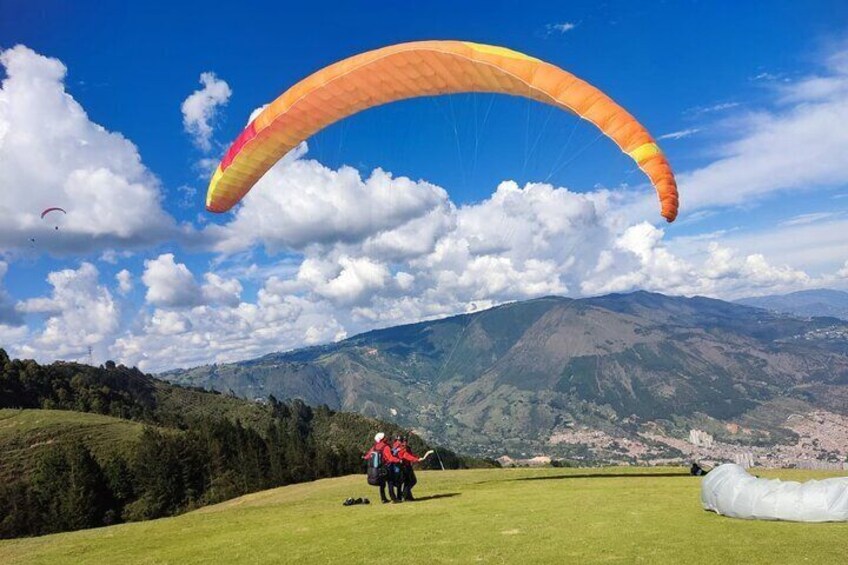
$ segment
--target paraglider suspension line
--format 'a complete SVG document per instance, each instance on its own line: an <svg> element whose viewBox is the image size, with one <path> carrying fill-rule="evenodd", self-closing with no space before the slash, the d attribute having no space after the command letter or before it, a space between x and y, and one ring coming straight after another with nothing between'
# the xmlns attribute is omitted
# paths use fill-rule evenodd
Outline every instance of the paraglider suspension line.
<svg viewBox="0 0 848 565"><path fill-rule="evenodd" d="M439 455L438 449L435 449L434 451L436 455L438 461L442 471L445 471L445 468Z"/></svg>

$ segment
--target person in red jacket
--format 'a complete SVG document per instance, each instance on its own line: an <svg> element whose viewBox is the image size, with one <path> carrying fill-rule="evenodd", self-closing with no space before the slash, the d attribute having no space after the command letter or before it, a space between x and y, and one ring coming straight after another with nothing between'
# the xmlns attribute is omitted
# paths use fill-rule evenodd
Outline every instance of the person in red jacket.
<svg viewBox="0 0 848 565"><path fill-rule="evenodd" d="M379 432L374 436L375 443L365 455L364 459L369 459L374 453L378 453L380 456L381 465L388 470L391 465L396 464L400 464L401 460L393 454L392 449L387 440L383 432ZM379 483L380 495L382 503L388 503L390 500L386 497L385 488L388 483L391 502L399 502L401 501L396 492L396 486L389 471L386 478Z"/></svg>
<svg viewBox="0 0 848 565"><path fill-rule="evenodd" d="M401 484L399 496L402 500L409 501L415 500L412 494L412 488L416 485L417 481L412 464L422 461L434 452L431 450L425 453L423 457L419 458L409 449L406 437L399 436L396 439L393 449L397 458L401 460L400 468L401 470Z"/></svg>

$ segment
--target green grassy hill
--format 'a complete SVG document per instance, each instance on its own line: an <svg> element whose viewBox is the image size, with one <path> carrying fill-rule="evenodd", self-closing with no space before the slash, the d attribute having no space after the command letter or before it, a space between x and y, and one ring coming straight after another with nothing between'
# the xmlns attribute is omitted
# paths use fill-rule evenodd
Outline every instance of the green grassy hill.
<svg viewBox="0 0 848 565"><path fill-rule="evenodd" d="M92 451L96 458L102 461L114 455L127 456L142 432L144 425L140 423L96 414L60 410L10 409L0 409L0 480L26 474L43 451L59 442L68 442L79 439Z"/></svg>
<svg viewBox="0 0 848 565"><path fill-rule="evenodd" d="M335 412L324 406L312 408L298 400L281 402L271 396L262 403L211 392L175 386L113 362L97 367L61 362L43 366L31 360L12 360L0 349L0 539L30 536L170 516L263 489L356 472L364 467L362 456L378 429L390 435L408 432L395 426L356 414ZM440 459L448 469L492 465L488 462L461 457L440 448ZM413 433L409 442L415 452L423 453L429 447Z"/></svg>
<svg viewBox="0 0 848 565"><path fill-rule="evenodd" d="M41 537L0 542L0 562L8 565L30 563L230 563L576 563L599 562L626 563L841 563L848 550L848 524L803 524L734 520L703 511L699 503L700 481L678 468L609 468L601 469L500 469L419 473L418 503L342 507L341 502L348 496L368 496L376 500L376 490L367 486L362 476L351 476L263 491L173 518ZM829 475L811 471L775 471L762 474L800 480Z"/></svg>

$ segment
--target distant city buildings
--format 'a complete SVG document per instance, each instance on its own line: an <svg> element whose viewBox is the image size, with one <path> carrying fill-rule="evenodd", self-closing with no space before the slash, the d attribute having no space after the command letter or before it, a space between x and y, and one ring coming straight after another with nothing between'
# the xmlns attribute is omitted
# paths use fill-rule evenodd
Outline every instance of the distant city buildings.
<svg viewBox="0 0 848 565"><path fill-rule="evenodd" d="M733 462L746 468L755 467L848 470L848 416L822 410L790 415L783 426L797 437L796 441L770 445L760 442L752 445L752 429L733 423L726 423L723 427L726 432L720 439L704 430L690 429L686 439L670 436L655 426L642 428L634 437L616 437L602 431L584 427L569 427L552 434L548 441L552 449L565 445L583 449L581 455L572 457L575 462L591 464L642 464L646 465L685 464L695 461L710 465ZM744 441L733 441L733 437L739 434Z"/></svg>
<svg viewBox="0 0 848 565"><path fill-rule="evenodd" d="M701 430L691 429L689 435L689 442L696 447L700 447L711 448L714 443L714 438L709 434Z"/></svg>

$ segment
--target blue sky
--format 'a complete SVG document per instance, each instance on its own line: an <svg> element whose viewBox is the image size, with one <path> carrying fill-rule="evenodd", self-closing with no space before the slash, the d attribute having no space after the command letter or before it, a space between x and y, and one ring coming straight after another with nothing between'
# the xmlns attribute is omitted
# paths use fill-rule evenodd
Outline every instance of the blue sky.
<svg viewBox="0 0 848 565"><path fill-rule="evenodd" d="M638 289L729 298L821 286L848 288L848 140L838 126L848 114L848 6L843 2L682 2L454 3L352 3L296 5L244 2L232 10L210 9L207 2L160 3L40 2L8 1L1 4L0 178L5 204L0 206L0 343L16 354L42 359L94 357L116 359L151 370L241 357L335 339L367 329L552 293L577 296ZM662 224L643 176L612 143L572 116L525 100L481 94L409 101L363 112L316 135L296 162L276 168L255 190L259 195L232 214L214 216L202 211L208 170L259 107L311 72L344 57L392 43L431 38L460 39L507 46L557 64L606 91L657 135L680 180L682 209L678 223ZM72 208L57 232L34 218L48 204ZM185 114L182 103L194 93L203 116ZM383 194L400 194L401 212L379 198ZM211 127L203 140L192 127ZM204 88L200 73L215 73ZM292 208L316 213L291 217Z"/></svg>

